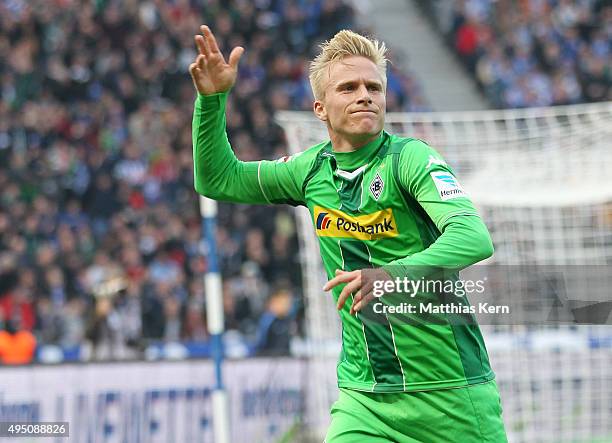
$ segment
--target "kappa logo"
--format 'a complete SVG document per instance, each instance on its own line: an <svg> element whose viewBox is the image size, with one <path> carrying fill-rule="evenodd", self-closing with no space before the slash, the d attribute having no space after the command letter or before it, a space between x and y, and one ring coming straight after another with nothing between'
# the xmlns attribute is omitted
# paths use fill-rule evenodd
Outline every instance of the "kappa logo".
<svg viewBox="0 0 612 443"><path fill-rule="evenodd" d="M429 155L429 160L427 165L425 169L429 169L432 165L447 166L447 164L444 160L436 158L432 155Z"/></svg>
<svg viewBox="0 0 612 443"><path fill-rule="evenodd" d="M382 193L384 186L384 182L381 177L378 171L375 177L372 181L369 188L371 192L375 199L377 201Z"/></svg>
<svg viewBox="0 0 612 443"><path fill-rule="evenodd" d="M468 197L455 177L451 174L447 172L431 172L430 174L439 193L440 197L443 201L455 198L462 197Z"/></svg>

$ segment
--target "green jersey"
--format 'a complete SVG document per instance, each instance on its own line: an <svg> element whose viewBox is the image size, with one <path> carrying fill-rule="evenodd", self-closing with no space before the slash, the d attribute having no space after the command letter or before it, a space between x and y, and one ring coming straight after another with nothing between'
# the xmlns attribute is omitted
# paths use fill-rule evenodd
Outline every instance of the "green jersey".
<svg viewBox="0 0 612 443"><path fill-rule="evenodd" d="M275 161L241 162L233 154L225 132L225 107L227 93L197 97L193 121L194 164L195 186L197 192L218 200L259 204L281 203L306 206L310 212L328 278L333 277L336 269L355 270L373 267L384 267L392 274L401 274L401 270L417 266L466 267L491 255L492 248L490 237L476 210L447 165L436 151L422 141L395 136L383 131L377 139L352 152L334 152L330 141L325 141L298 154ZM373 323L349 314L350 300L339 313L342 321L342 349L337 368L339 387L373 392L395 392L450 388L485 382L494 378L478 325ZM333 289L334 299L338 297L341 287Z"/></svg>

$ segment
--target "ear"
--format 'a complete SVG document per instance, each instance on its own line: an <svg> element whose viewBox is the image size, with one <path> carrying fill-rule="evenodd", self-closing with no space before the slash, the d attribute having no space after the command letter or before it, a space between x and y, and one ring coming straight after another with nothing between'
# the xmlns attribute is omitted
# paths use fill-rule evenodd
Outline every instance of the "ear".
<svg viewBox="0 0 612 443"><path fill-rule="evenodd" d="M319 100L315 100L313 106L313 111L316 117L320 120L325 122L328 118L327 116L327 112L323 102Z"/></svg>

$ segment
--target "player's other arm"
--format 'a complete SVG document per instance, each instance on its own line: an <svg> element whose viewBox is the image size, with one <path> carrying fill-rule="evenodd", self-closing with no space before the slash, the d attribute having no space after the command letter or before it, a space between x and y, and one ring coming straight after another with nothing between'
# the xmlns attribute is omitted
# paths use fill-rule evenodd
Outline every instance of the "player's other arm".
<svg viewBox="0 0 612 443"><path fill-rule="evenodd" d="M423 270L441 268L447 268L460 270L487 258L493 254L493 244L488 230L468 196L462 189L453 172L436 151L421 141L413 141L402 150L399 160L400 181L406 192L421 206L437 227L441 234L434 242L421 252L389 263L384 269L391 273L402 273L402 269L408 276L417 269Z"/></svg>
<svg viewBox="0 0 612 443"><path fill-rule="evenodd" d="M355 293L350 310L351 315L359 311L373 299L372 284L373 280L384 280L393 277L407 277L417 280L427 277L441 269L452 270L460 270L489 257L493 254L493 245L488 231L475 208L456 180L453 173L437 152L421 141L413 141L404 147L398 159L398 177L407 197L414 206L422 208L442 234L422 251L393 261L377 270L371 271L369 281L362 281L362 271L347 272L338 270L335 277L325 285L324 290L329 290L341 283L346 283L338 298L337 308L342 309L349 296Z"/></svg>
<svg viewBox="0 0 612 443"><path fill-rule="evenodd" d="M362 270L348 272L337 270L335 277L326 284L323 289L327 291L341 283L346 283L338 298L337 308L342 309L349 296L354 293L353 301L349 311L351 315L359 311L374 298L372 284L374 280L387 280L389 276L402 278L407 277L416 280L426 278L441 269L456 271L460 270L491 256L493 252L493 246L487 228L477 214L457 214L451 216L444 224L440 226L442 233L431 245L422 251L409 256L391 262L379 269L369 271L369 282L362 281Z"/></svg>
<svg viewBox="0 0 612 443"><path fill-rule="evenodd" d="M202 35L196 35L195 40L199 53L189 68L198 96L195 102L192 129L194 164L194 188L200 194L218 200L246 203L301 203L301 187L293 172L300 167L293 162L283 165L268 161L254 162L242 162L235 157L227 137L225 110L228 92L236 82L238 62L244 50L240 47L234 48L231 52L227 63L219 50L215 37L207 26L201 26Z"/></svg>

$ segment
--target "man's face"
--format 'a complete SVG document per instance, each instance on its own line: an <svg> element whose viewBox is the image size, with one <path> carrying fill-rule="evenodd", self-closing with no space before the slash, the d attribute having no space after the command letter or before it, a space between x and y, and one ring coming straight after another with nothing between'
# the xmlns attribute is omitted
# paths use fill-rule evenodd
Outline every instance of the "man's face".
<svg viewBox="0 0 612 443"><path fill-rule="evenodd" d="M330 68L329 77L325 86L325 94L323 98L314 102L314 111L319 119L326 122L332 134L353 144L367 141L379 133L383 129L386 105L385 91L383 89L383 80L375 64L367 58L360 56L350 56L332 64Z"/></svg>

